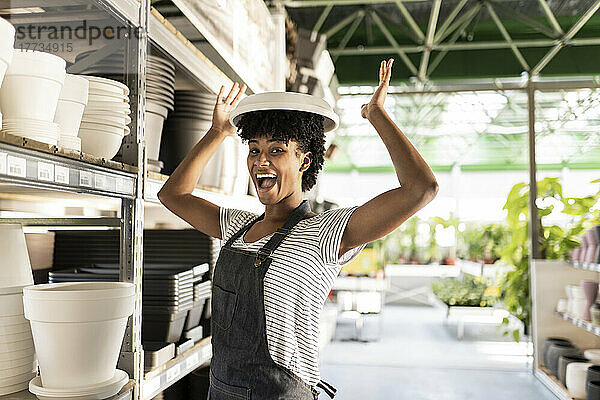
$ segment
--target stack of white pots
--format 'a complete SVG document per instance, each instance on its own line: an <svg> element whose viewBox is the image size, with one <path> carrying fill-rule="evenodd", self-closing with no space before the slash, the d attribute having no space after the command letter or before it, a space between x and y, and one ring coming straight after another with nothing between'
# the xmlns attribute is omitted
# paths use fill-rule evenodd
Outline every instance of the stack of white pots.
<svg viewBox="0 0 600 400"><path fill-rule="evenodd" d="M65 68L66 62L60 57L45 52L14 50L12 61L8 68L0 89L0 104L3 115L3 131L10 134L28 138L51 145L56 146L60 132L58 124L54 123L54 117L66 73Z"/></svg>
<svg viewBox="0 0 600 400"><path fill-rule="evenodd" d="M84 76L89 82L88 102L84 110L79 130L79 136L81 140L81 148L84 153L107 159L113 158L119 150L123 137L130 132L128 125L131 121L130 117L129 90L127 86L117 81L94 76Z"/></svg>
<svg viewBox="0 0 600 400"><path fill-rule="evenodd" d="M164 122L167 117L168 112L174 110L174 92L175 70L173 63L165 59L151 55L148 60L148 64L146 80L147 84L147 98L145 120L145 134L149 168L159 173L162 165L159 161L159 156L162 130Z"/></svg>
<svg viewBox="0 0 600 400"><path fill-rule="evenodd" d="M1 84L5 75L6 71L12 60L13 56L13 48L15 36L15 30L14 26L5 20L0 17L0 84ZM2 115L0 111L0 127L1 129Z"/></svg>
<svg viewBox="0 0 600 400"><path fill-rule="evenodd" d="M573 315L577 318L582 318L586 301L584 292L583 288L579 285L567 285L565 288L568 298L567 308L569 313Z"/></svg>
<svg viewBox="0 0 600 400"><path fill-rule="evenodd" d="M116 368L122 342L128 318L133 312L135 295L133 284L117 282L78 282L37 285L24 288L23 299L25 317L30 321L39 362L40 375L29 382L29 390L41 399L61 398L102 399L115 395L129 380L128 374Z"/></svg>
<svg viewBox="0 0 600 400"><path fill-rule="evenodd" d="M58 141L58 145L63 148L77 151L81 151L81 140L78 136L79 129L85 107L88 101L88 97L89 81L83 77L67 73L64 84L59 96L58 104L54 120L60 126L60 135Z"/></svg>
<svg viewBox="0 0 600 400"><path fill-rule="evenodd" d="M0 321L0 396L20 391L27 389L29 381L35 376L36 363L34 347L30 325L24 316L23 303L23 287L33 284L33 279L24 236L21 226L12 224L0 224L0 253L2 257L0 264Z"/></svg>

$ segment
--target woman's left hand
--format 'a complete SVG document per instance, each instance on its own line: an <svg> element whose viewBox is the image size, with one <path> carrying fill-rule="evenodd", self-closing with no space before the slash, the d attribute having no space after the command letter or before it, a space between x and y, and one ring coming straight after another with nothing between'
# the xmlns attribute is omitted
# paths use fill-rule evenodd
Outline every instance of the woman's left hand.
<svg viewBox="0 0 600 400"><path fill-rule="evenodd" d="M361 105L361 117L368 119L373 112L377 110L383 110L383 107L389 85L391 74L392 65L394 60L391 58L387 61L382 61L380 66L379 75L379 85L372 97L370 103Z"/></svg>

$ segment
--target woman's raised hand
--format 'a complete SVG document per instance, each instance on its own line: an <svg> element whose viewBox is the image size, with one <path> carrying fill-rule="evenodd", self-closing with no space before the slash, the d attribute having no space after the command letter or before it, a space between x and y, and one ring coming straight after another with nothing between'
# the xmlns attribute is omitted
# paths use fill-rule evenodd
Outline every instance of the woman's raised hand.
<svg viewBox="0 0 600 400"><path fill-rule="evenodd" d="M217 101L214 108L212 119L212 126L213 128L222 132L227 135L231 135L236 133L236 129L229 121L230 111L235 108L240 100L246 88L245 84L238 88L238 82L235 82L227 96L223 98L224 86L221 87L217 96Z"/></svg>
<svg viewBox="0 0 600 400"><path fill-rule="evenodd" d="M380 65L379 76L379 85L372 97L370 103L361 105L361 116L368 119L372 112L378 109L383 109L384 102L386 97L390 79L392 66L394 60L391 58L387 61L382 61Z"/></svg>

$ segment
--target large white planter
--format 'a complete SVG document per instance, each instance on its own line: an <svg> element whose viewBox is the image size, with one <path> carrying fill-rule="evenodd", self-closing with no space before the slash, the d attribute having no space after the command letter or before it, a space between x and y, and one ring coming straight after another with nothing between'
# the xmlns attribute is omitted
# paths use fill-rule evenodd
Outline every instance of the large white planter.
<svg viewBox="0 0 600 400"><path fill-rule="evenodd" d="M19 292L23 286L29 285L33 284L33 278L24 235L21 225L17 224L0 224L0 253L2 256L0 259L0 269L2 272L0 275L0 295L2 292L2 288L14 287Z"/></svg>
<svg viewBox="0 0 600 400"><path fill-rule="evenodd" d="M40 52L19 50L14 52L12 61L8 68L0 89L0 105L4 118L22 118L37 119L47 121L53 121L60 93L66 74L65 67L66 63L63 59L52 54Z"/></svg>
<svg viewBox="0 0 600 400"><path fill-rule="evenodd" d="M168 109L158 104L149 101L146 105L145 123L146 127L145 134L148 159L155 160L159 160L161 138L164 122L168 114Z"/></svg>
<svg viewBox="0 0 600 400"><path fill-rule="evenodd" d="M133 313L134 303L134 286L128 283L94 282L81 282L29 286L24 289L24 302L25 316L31 323L35 346L39 361L42 384L44 388L55 389L70 389L96 385L113 378L128 317Z"/></svg>

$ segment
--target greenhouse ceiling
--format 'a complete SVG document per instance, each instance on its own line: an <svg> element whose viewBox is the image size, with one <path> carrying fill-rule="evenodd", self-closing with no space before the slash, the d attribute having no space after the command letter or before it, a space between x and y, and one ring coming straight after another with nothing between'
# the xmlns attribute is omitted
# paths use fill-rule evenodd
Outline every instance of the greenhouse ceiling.
<svg viewBox="0 0 600 400"><path fill-rule="evenodd" d="M273 1L266 4L279 3L284 5L290 17L298 27L327 34L327 48L334 59L337 75L341 85L375 85L380 59L392 57L396 59L392 76L393 81L421 81L449 79L514 77L526 72L533 76L596 75L600 61L600 15L596 12L600 6L600 0L427 0L297 0Z"/></svg>

